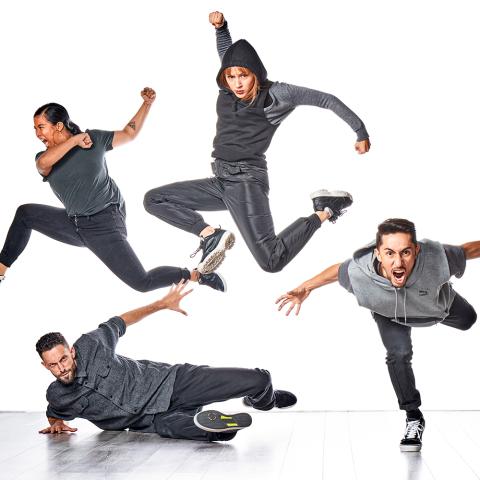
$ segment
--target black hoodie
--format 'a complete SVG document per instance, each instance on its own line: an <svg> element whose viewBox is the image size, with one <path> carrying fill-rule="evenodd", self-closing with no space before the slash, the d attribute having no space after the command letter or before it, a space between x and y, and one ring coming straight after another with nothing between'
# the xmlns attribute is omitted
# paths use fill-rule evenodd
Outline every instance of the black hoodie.
<svg viewBox="0 0 480 480"><path fill-rule="evenodd" d="M211 156L229 162L247 162L253 165L266 168L265 153L268 148L278 125L271 125L265 115L264 108L269 97L268 93L271 83L267 79L267 72L260 58L254 48L247 41L242 39L232 44L224 54L221 67L217 77L217 82L220 88L217 104L217 132L213 143L214 149ZM235 67L248 67L257 77L260 84L260 89L254 102L242 101L230 90L222 86L219 80L224 68Z"/></svg>

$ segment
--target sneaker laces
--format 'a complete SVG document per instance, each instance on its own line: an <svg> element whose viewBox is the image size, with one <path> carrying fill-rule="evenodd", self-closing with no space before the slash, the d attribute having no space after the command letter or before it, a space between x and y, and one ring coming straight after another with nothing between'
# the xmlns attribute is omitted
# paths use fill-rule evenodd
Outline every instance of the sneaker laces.
<svg viewBox="0 0 480 480"><path fill-rule="evenodd" d="M411 421L407 421L407 424L405 434L405 439L414 439L419 438L421 433L422 433L424 428L420 420L413 420Z"/></svg>
<svg viewBox="0 0 480 480"><path fill-rule="evenodd" d="M200 244L198 248L191 254L190 253L190 258L194 258L198 252L202 249L203 243L203 238L200 242Z"/></svg>
<svg viewBox="0 0 480 480"><path fill-rule="evenodd" d="M199 247L191 254L190 253L190 258L194 258L199 251L202 250L204 242L205 242L206 238L208 237L217 231L217 230L221 229L221 226L219 224L218 228L215 228L213 233L208 235L207 236L207 237L202 237L201 238Z"/></svg>

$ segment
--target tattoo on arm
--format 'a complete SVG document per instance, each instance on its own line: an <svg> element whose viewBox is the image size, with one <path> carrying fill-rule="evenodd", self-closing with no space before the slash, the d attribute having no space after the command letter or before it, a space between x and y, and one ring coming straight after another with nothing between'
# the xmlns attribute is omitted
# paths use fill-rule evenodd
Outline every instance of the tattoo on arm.
<svg viewBox="0 0 480 480"><path fill-rule="evenodd" d="M131 129L136 130L136 125L135 121L132 121L128 123L128 127L133 128Z"/></svg>

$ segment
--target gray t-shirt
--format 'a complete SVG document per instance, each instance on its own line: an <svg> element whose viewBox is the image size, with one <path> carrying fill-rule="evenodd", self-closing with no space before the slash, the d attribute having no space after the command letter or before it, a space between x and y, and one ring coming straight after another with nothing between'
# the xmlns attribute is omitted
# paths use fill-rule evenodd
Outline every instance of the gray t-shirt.
<svg viewBox="0 0 480 480"><path fill-rule="evenodd" d="M48 181L53 191L65 207L69 216L83 216L92 215L101 211L110 205L123 203L123 199L115 182L110 178L105 158L105 153L112 149L112 144L114 132L98 130L85 130L90 135L93 145L88 149L83 149L77 146L68 152L60 161L56 163L48 176L44 177L44 181ZM36 157L37 158L45 152L39 152Z"/></svg>
<svg viewBox="0 0 480 480"><path fill-rule="evenodd" d="M451 276L455 276L459 279L463 274L466 267L466 260L464 251L462 247L445 244L443 245L447 259ZM348 259L341 264L339 268L338 278L339 284L353 294L353 291L348 272L349 265L352 259Z"/></svg>

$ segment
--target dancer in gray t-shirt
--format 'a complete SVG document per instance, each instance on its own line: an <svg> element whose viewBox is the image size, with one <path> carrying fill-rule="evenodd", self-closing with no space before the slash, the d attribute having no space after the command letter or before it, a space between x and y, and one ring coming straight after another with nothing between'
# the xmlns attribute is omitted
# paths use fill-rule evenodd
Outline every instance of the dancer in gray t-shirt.
<svg viewBox="0 0 480 480"><path fill-rule="evenodd" d="M82 130L70 120L67 110L59 104L51 103L42 106L34 113L34 126L37 138L43 142L47 149L36 154L36 167L65 208L34 204L23 205L18 208L0 255L0 282L4 279L6 270L12 265L27 245L33 229L54 239L71 245L87 247L118 277L132 288L144 292L167 286L189 279L221 291L225 291L225 285L219 274L205 274L176 267L165 266L146 271L128 242L125 221L125 203L117 186L109 175L105 158L106 152L136 138L155 99L155 90L146 87L141 93L143 102L139 110L122 131Z"/></svg>

